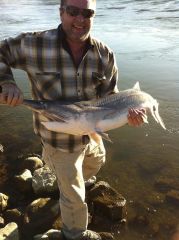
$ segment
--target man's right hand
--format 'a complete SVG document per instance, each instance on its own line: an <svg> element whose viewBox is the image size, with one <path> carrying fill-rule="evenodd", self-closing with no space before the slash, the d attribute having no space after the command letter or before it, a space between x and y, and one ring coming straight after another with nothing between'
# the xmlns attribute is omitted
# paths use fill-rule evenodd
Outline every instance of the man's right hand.
<svg viewBox="0 0 179 240"><path fill-rule="evenodd" d="M23 94L21 90L14 84L10 83L5 83L1 85L0 86L1 90L0 95L0 103L2 103L7 104L11 106L15 106L20 105L23 101Z"/></svg>

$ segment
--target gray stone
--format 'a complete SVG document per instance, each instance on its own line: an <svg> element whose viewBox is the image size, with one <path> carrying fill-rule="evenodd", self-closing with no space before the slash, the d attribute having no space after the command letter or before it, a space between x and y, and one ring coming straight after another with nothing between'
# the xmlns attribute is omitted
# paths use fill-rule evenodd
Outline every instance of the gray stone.
<svg viewBox="0 0 179 240"><path fill-rule="evenodd" d="M39 198L28 205L25 211L24 218L24 229L26 233L27 234L31 234L32 236L46 231L49 229L51 229L53 224L60 215L59 206L59 201L48 198Z"/></svg>
<svg viewBox="0 0 179 240"><path fill-rule="evenodd" d="M32 190L32 175L30 170L26 169L19 175L16 175L14 178L15 183L19 191L24 193L29 192L33 191Z"/></svg>
<svg viewBox="0 0 179 240"><path fill-rule="evenodd" d="M8 202L9 198L8 196L2 193L0 193L0 212L4 211L7 207L8 206Z"/></svg>
<svg viewBox="0 0 179 240"><path fill-rule="evenodd" d="M41 234L34 236L34 238L32 239L37 240L45 239L50 240L48 239L53 240L58 240L62 239L61 235L61 231L59 230L53 229L51 229L49 230L43 234Z"/></svg>
<svg viewBox="0 0 179 240"><path fill-rule="evenodd" d="M5 223L4 219L1 215L0 217L0 228L3 228Z"/></svg>
<svg viewBox="0 0 179 240"><path fill-rule="evenodd" d="M5 226L6 227L0 229L0 239L3 240L17 240L21 239L19 237L19 233L17 224L13 222L9 223Z"/></svg>
<svg viewBox="0 0 179 240"><path fill-rule="evenodd" d="M28 156L30 157L26 157L22 163L21 165L21 169L29 169L32 173L37 169L43 167L44 163L43 165L43 162L39 157L35 156Z"/></svg>
<svg viewBox="0 0 179 240"><path fill-rule="evenodd" d="M33 175L32 182L33 191L37 194L46 193L51 193L56 192L58 191L57 180L56 182L56 177L52 171L47 167L46 166L36 170Z"/></svg>

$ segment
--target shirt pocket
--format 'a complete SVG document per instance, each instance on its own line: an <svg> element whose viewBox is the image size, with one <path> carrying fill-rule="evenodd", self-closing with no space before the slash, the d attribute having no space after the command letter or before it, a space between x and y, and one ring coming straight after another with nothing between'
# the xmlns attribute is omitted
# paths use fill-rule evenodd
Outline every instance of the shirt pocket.
<svg viewBox="0 0 179 240"><path fill-rule="evenodd" d="M61 77L61 76L60 72L36 72L35 75L35 83L36 87L40 94L44 99L54 100L58 99L62 97Z"/></svg>

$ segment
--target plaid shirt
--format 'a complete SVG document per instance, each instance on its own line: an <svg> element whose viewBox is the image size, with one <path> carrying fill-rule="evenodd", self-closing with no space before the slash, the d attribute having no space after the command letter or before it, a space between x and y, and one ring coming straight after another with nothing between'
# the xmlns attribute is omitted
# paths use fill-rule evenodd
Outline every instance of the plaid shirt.
<svg viewBox="0 0 179 240"><path fill-rule="evenodd" d="M59 99L76 101L93 99L102 96L108 87L112 85L113 92L117 92L117 78L118 72L114 55L112 51L105 45L101 42L95 39L90 36L88 40L85 52L79 66L75 66L75 65L71 51L65 38L65 35L60 24L58 28L41 32L28 33L24 33L14 38L10 38L5 40L0 43L0 84L8 82L15 83L12 73L11 68L23 69L28 75L31 85L33 99L44 100L44 99L55 100ZM63 133L58 133L47 130L41 123L42 116L34 112L33 116L35 133L41 136L42 139L53 146L71 152L84 147L89 141L88 136L76 136Z"/></svg>

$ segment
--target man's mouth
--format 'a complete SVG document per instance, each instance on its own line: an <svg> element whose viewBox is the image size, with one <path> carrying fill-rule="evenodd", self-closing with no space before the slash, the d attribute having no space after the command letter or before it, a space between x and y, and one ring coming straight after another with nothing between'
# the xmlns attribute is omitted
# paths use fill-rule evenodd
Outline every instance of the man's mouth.
<svg viewBox="0 0 179 240"><path fill-rule="evenodd" d="M78 25L74 24L73 23L73 27L77 30L83 30L83 26Z"/></svg>

